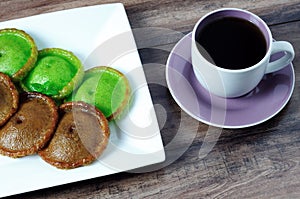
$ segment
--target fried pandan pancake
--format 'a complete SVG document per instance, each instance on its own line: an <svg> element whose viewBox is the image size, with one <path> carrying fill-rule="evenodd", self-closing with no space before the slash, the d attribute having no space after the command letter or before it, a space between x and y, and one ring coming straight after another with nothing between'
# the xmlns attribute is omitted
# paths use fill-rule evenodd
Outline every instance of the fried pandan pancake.
<svg viewBox="0 0 300 199"><path fill-rule="evenodd" d="M56 105L52 99L42 94L38 93L24 93L20 95L20 101L18 110L0 130L0 153L14 158L20 157L33 154L43 147L49 140L53 134L57 123L58 117L58 113Z"/></svg>
<svg viewBox="0 0 300 199"><path fill-rule="evenodd" d="M48 146L39 152L39 154L45 161L54 166L61 169L69 169L74 168L92 163L97 158L102 154L108 143L110 133L107 119L105 117L96 107L82 102L68 102L61 105L60 108L61 117L55 133Z"/></svg>
<svg viewBox="0 0 300 199"><path fill-rule="evenodd" d="M21 81L19 80L23 79L34 66L36 62L37 58L38 52L36 45L32 37L24 31L16 29L2 29L0 32L0 72L4 73L11 77L14 82Z"/></svg>
<svg viewBox="0 0 300 199"><path fill-rule="evenodd" d="M0 126L1 126L17 111L19 99L19 94L15 86L11 80L8 76L2 73L0 73Z"/></svg>
<svg viewBox="0 0 300 199"><path fill-rule="evenodd" d="M58 48L50 48L39 51L38 58L36 65L30 73L26 77L22 82L22 86L24 90L29 91L33 91L42 93L52 97L55 99L62 99L69 95L81 82L84 74L83 66L80 60L71 52Z"/></svg>
<svg viewBox="0 0 300 199"><path fill-rule="evenodd" d="M87 71L86 71L83 82L80 86L78 90L73 95L72 100L77 101L83 101L90 104L94 105L110 120L114 119L121 114L129 102L130 98L130 94L131 90L128 79L119 71L110 67L101 66L99 67L95 67Z"/></svg>

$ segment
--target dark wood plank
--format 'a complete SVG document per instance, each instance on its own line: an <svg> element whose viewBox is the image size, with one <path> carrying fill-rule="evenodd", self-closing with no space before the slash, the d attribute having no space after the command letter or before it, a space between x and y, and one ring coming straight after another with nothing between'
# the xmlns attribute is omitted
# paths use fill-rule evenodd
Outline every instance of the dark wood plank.
<svg viewBox="0 0 300 199"><path fill-rule="evenodd" d="M300 33L300 0L283 0L273 1L261 0L253 1L241 0L222 1L216 0L207 1L177 0L173 1L169 0L156 1L144 0L122 1L126 8L136 39L150 89L160 126L164 144L175 142L175 146L166 149L167 158L173 164L163 165L156 165L162 169L144 173L133 173L138 171L117 174L36 191L15 196L10 198L296 198L300 196L300 133L300 94L299 90L300 72ZM166 85L164 73L164 67L170 51L179 39L192 30L194 24L203 14L220 7L238 7L250 10L262 17L269 24L276 40L288 40L293 44L296 54L294 65L296 76L296 84L295 91L290 102L279 114L270 120L257 126L239 130L221 129L210 128L211 131L222 132L213 149L208 155L203 157L198 155L209 127L193 119L183 112L171 97ZM95 0L86 2L79 0L54 1L38 0L29 1L23 0L1 0L0 5L0 21L59 10L83 6L114 2L110 0ZM186 145L191 145L182 155L178 155ZM181 139L174 140L175 134L181 134ZM214 136L209 142L214 143Z"/></svg>

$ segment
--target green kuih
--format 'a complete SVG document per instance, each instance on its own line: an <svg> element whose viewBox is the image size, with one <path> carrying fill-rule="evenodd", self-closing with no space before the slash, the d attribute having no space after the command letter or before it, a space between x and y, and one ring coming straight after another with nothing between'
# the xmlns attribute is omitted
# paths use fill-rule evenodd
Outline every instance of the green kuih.
<svg viewBox="0 0 300 199"><path fill-rule="evenodd" d="M127 106L129 102L131 90L128 79L119 71L110 67L102 66L98 66L100 67L95 67L85 72L84 80L76 92L72 96L71 100L76 101L83 101L90 104L95 105L105 116L108 120L112 120L119 116Z"/></svg>
<svg viewBox="0 0 300 199"><path fill-rule="evenodd" d="M38 52L36 45L32 37L28 34L22 30L20 30L13 28L9 28L5 29L1 29L0 32L0 72L1 72L9 76L15 83L23 79L34 66L37 60Z"/></svg>
<svg viewBox="0 0 300 199"><path fill-rule="evenodd" d="M47 48L40 51L39 52L37 61L35 66L21 83L22 88L26 91L33 91L42 93L50 96L55 99L63 99L72 93L72 92L81 82L83 78L84 72L83 66L80 60L71 52L58 48Z"/></svg>

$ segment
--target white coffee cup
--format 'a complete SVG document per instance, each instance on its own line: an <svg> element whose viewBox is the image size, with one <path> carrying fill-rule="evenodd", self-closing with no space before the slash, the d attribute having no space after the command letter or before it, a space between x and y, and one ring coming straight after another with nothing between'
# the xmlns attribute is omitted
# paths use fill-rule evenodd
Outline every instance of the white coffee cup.
<svg viewBox="0 0 300 199"><path fill-rule="evenodd" d="M211 93L215 95L227 98L232 98L241 96L246 94L256 87L262 79L265 74L271 73L282 69L290 64L294 58L295 54L292 46L289 42L283 41L274 41L270 29L264 21L256 15L248 11L235 8L223 8L211 12L202 17L196 24L192 33L192 47L191 52L193 69L196 77L203 87L207 89ZM207 25L209 22L225 17L230 17L241 18L249 21L259 28L261 32L262 32L266 42L266 52L263 58L257 63L248 67L240 69L228 69L220 67L205 58L203 54L200 53L199 49L199 45L196 39L197 32ZM279 52L283 52L284 56L277 60L270 63L270 56Z"/></svg>

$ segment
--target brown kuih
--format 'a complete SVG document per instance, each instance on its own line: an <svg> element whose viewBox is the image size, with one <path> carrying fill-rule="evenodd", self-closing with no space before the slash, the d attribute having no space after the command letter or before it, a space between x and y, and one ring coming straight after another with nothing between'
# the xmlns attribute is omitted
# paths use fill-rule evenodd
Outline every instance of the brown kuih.
<svg viewBox="0 0 300 199"><path fill-rule="evenodd" d="M6 75L2 73L0 73L0 126L4 125L9 119L17 110L19 101L19 94L15 86L9 77L9 76Z"/></svg>
<svg viewBox="0 0 300 199"><path fill-rule="evenodd" d="M102 154L108 143L110 133L107 119L105 117L96 107L83 102L68 102L60 106L60 119L55 133L48 146L39 152L39 154L45 161L54 166L61 169L71 169L92 163L97 158Z"/></svg>
<svg viewBox="0 0 300 199"><path fill-rule="evenodd" d="M50 98L42 94L38 93L24 93L20 95L20 101L18 110L0 130L0 152L1 154L15 158L22 157L28 155L34 154L43 147L49 140L52 136L54 132L57 123L58 117L58 113L57 108L54 101Z"/></svg>

